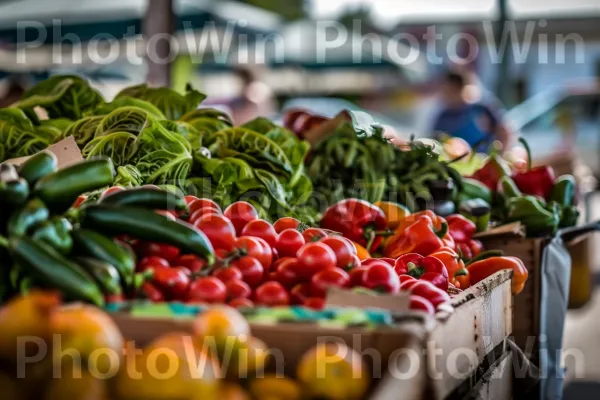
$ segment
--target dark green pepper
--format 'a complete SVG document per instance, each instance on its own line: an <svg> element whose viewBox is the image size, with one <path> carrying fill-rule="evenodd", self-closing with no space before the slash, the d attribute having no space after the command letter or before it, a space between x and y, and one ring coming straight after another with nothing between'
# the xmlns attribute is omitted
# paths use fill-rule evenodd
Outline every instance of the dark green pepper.
<svg viewBox="0 0 600 400"><path fill-rule="evenodd" d="M28 237L20 238L12 238L9 245L11 254L15 261L21 265L26 272L39 279L49 286L62 291L67 299L87 301L98 306L104 306L104 296L90 275L80 266L70 261L49 246L39 243Z"/></svg>
<svg viewBox="0 0 600 400"><path fill-rule="evenodd" d="M31 185L33 185L42 178L51 173L55 172L58 167L57 157L50 151L42 151L32 156L23 163L19 169L19 175L27 181Z"/></svg>
<svg viewBox="0 0 600 400"><path fill-rule="evenodd" d="M10 236L23 236L30 230L39 224L47 220L49 216L49 212L45 204L41 200L36 198L29 201L22 207L12 213L8 220L7 231Z"/></svg>
<svg viewBox="0 0 600 400"><path fill-rule="evenodd" d="M109 263L89 257L75 257L74 261L84 268L94 279L105 295L113 295L118 296L122 294L121 280L119 273L115 267Z"/></svg>
<svg viewBox="0 0 600 400"><path fill-rule="evenodd" d="M502 193L506 201L512 198L523 196L513 179L508 176L503 176L499 182L501 186Z"/></svg>
<svg viewBox="0 0 600 400"><path fill-rule="evenodd" d="M464 201L478 198L482 199L488 203L492 203L492 192L487 186L480 182L474 179L470 178L462 178L462 188L459 194L459 199L461 202Z"/></svg>
<svg viewBox="0 0 600 400"><path fill-rule="evenodd" d="M108 195L99 201L103 204L109 204L147 208L154 210L169 210L184 211L188 208L184 197L167 191L148 188L136 188L119 191Z"/></svg>
<svg viewBox="0 0 600 400"><path fill-rule="evenodd" d="M70 222L64 218L55 217L40 224L40 226L33 231L32 238L35 240L39 240L51 246L64 255L69 254L73 245L73 241L70 234L72 227Z"/></svg>
<svg viewBox="0 0 600 400"><path fill-rule="evenodd" d="M577 224L580 214L579 209L575 206L571 205L562 209L562 213L560 223L560 227L563 228L575 226Z"/></svg>
<svg viewBox="0 0 600 400"><path fill-rule="evenodd" d="M558 228L560 220L560 209L556 206L549 206L550 210L546 209L544 203L534 196L524 196L510 199L507 205L507 222L513 222L520 221L526 228L526 232L528 237L551 235L555 234Z"/></svg>
<svg viewBox="0 0 600 400"><path fill-rule="evenodd" d="M549 199L549 201L553 201L557 203L562 207L567 207L572 206L574 201L575 195L575 189L576 185L575 178L571 175L562 175L556 180L551 192Z"/></svg>
<svg viewBox="0 0 600 400"><path fill-rule="evenodd" d="M26 180L19 178L18 179L9 181L4 181L0 180L0 203L12 205L21 205L28 199L30 192L29 186Z"/></svg>

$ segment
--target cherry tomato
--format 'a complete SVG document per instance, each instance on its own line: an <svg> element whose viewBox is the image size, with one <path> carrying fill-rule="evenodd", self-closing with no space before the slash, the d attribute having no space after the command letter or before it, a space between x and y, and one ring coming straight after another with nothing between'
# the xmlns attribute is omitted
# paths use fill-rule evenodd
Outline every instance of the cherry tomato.
<svg viewBox="0 0 600 400"><path fill-rule="evenodd" d="M87 198L88 197L84 195L80 195L73 204L72 207L74 208L78 208Z"/></svg>
<svg viewBox="0 0 600 400"><path fill-rule="evenodd" d="M408 290L413 295L421 296L431 303L436 309L440 304L450 302L450 296L445 292L441 290L436 287L431 283L427 281L419 280L408 280L401 284L400 290Z"/></svg>
<svg viewBox="0 0 600 400"><path fill-rule="evenodd" d="M243 276L242 272L236 267L227 267L223 268L219 268L211 275L219 279L223 282L226 283L232 280L242 280Z"/></svg>
<svg viewBox="0 0 600 400"><path fill-rule="evenodd" d="M184 198L186 202L187 205L189 206L193 201L198 200L198 197L191 195L185 195Z"/></svg>
<svg viewBox="0 0 600 400"><path fill-rule="evenodd" d="M332 249L336 256L337 262L337 267L347 271L350 268L354 265L354 261L353 257L355 252L355 248L352 244L340 237L334 236L330 236L322 239L320 242L326 245Z"/></svg>
<svg viewBox="0 0 600 400"><path fill-rule="evenodd" d="M146 242L141 244L141 250L143 255L148 256L155 256L163 258L170 263L174 261L179 257L180 251L178 247L167 244L150 242Z"/></svg>
<svg viewBox="0 0 600 400"><path fill-rule="evenodd" d="M223 215L216 210L217 209L211 208L200 208L189 215L188 221L193 224L202 217L208 215Z"/></svg>
<svg viewBox="0 0 600 400"><path fill-rule="evenodd" d="M326 237L327 237L327 233L323 230L319 228L308 228L301 233L304 237L306 243L315 242L317 242Z"/></svg>
<svg viewBox="0 0 600 400"><path fill-rule="evenodd" d="M241 308L254 308L254 303L250 300L246 298L235 298L228 303L229 306L240 309Z"/></svg>
<svg viewBox="0 0 600 400"><path fill-rule="evenodd" d="M259 260L263 267L265 271L269 269L271 265L272 261L272 254L270 257L269 247L266 242L262 241L258 238L246 236L242 236L237 238L235 244L235 248L241 251L243 255L247 255L255 258Z"/></svg>
<svg viewBox="0 0 600 400"><path fill-rule="evenodd" d="M256 210L250 203L243 201L239 201L233 203L226 208L224 212L225 216L230 219L235 228L237 235L240 236L242 235L242 231L247 223L258 218L258 214Z"/></svg>
<svg viewBox="0 0 600 400"><path fill-rule="evenodd" d="M252 293L252 291L248 284L241 280L231 280L227 282L226 281L227 297L230 300L237 298L249 298Z"/></svg>
<svg viewBox="0 0 600 400"><path fill-rule="evenodd" d="M186 267L182 266L172 266L171 268L182 272L186 274L189 278L190 277L192 276L192 272Z"/></svg>
<svg viewBox="0 0 600 400"><path fill-rule="evenodd" d="M265 267L264 266L265 270L266 271L270 270L274 259L274 252L272 247L263 239L259 237L255 237L256 241L261 244L261 245L263 249L263 253L262 260L260 257L259 260Z"/></svg>
<svg viewBox="0 0 600 400"><path fill-rule="evenodd" d="M276 244L277 238L277 234L274 228L267 220L256 219L251 221L246 224L242 231L242 236L249 236L258 237L263 239L273 248Z"/></svg>
<svg viewBox="0 0 600 400"><path fill-rule="evenodd" d="M350 278L350 286L353 287L364 287L365 285L365 277L366 273L369 268L368 266L359 266L359 267L352 269L349 274Z"/></svg>
<svg viewBox="0 0 600 400"><path fill-rule="evenodd" d="M290 291L290 296L291 304L296 305L300 305L304 304L306 300L310 297L310 282L304 282L295 285Z"/></svg>
<svg viewBox="0 0 600 400"><path fill-rule="evenodd" d="M300 232L295 229L286 229L279 234L275 247L281 257L295 257L297 252L305 243L304 238Z"/></svg>
<svg viewBox="0 0 600 400"><path fill-rule="evenodd" d="M316 310L323 310L325 307L325 300L324 298L316 297L312 297L307 299L306 299L303 305L308 308L310 308Z"/></svg>
<svg viewBox="0 0 600 400"><path fill-rule="evenodd" d="M173 213L173 212L165 210L154 210L154 212L160 215L162 215L168 219L172 221L176 221L177 219L177 218Z"/></svg>
<svg viewBox="0 0 600 400"><path fill-rule="evenodd" d="M177 259L176 264L187 268L193 273L197 273L204 269L207 264L205 260L195 255L191 254L182 255Z"/></svg>
<svg viewBox="0 0 600 400"><path fill-rule="evenodd" d="M210 199L202 198L193 201L188 205L190 215L198 210L203 209L210 209L215 210L218 214L222 214L222 210L217 203Z"/></svg>
<svg viewBox="0 0 600 400"><path fill-rule="evenodd" d="M347 267L344 269L348 272L349 272L361 266L361 262L357 255L352 255L351 258L351 260Z"/></svg>
<svg viewBox="0 0 600 400"><path fill-rule="evenodd" d="M395 262L397 261L391 258L380 258L379 260L383 261L390 265L390 266L395 267Z"/></svg>
<svg viewBox="0 0 600 400"><path fill-rule="evenodd" d="M183 299L185 296L190 284L190 278L186 273L179 269L159 267L153 268L152 283L156 286L171 299Z"/></svg>
<svg viewBox="0 0 600 400"><path fill-rule="evenodd" d="M144 282L141 287L142 296L153 302L163 302L166 300L164 295L155 285L150 282Z"/></svg>
<svg viewBox="0 0 600 400"><path fill-rule="evenodd" d="M230 266L235 267L241 272L243 279L249 286L253 288L259 285L263 278L264 273L264 269L260 262L256 258L248 256L244 256L240 258L235 260L230 263Z"/></svg>
<svg viewBox="0 0 600 400"><path fill-rule="evenodd" d="M123 187L119 186L114 186L105 190L100 197L100 201L101 200L110 195L115 193L120 192L125 190Z"/></svg>
<svg viewBox="0 0 600 400"><path fill-rule="evenodd" d="M365 285L364 286L369 289L385 293L397 293L400 288L400 281L398 276L394 269L388 264L382 261L378 261L370 264L364 276Z"/></svg>
<svg viewBox="0 0 600 400"><path fill-rule="evenodd" d="M285 289L280 283L276 282L266 282L257 288L255 292L255 298L256 304L266 306L272 307L277 306L284 306L288 305L290 300L288 294Z"/></svg>
<svg viewBox="0 0 600 400"><path fill-rule="evenodd" d="M196 280L190 284L187 299L190 302L222 303L225 302L227 293L225 284L215 277L204 277Z"/></svg>
<svg viewBox="0 0 600 400"><path fill-rule="evenodd" d="M199 229L207 236L214 248L219 249L224 249L231 252L234 248L236 236L234 227L230 221L226 217L219 215L205 215L193 223Z"/></svg>
<svg viewBox="0 0 600 400"><path fill-rule="evenodd" d="M302 281L302 275L298 261L296 258L284 258L282 262L278 264L277 269L275 275L275 280L280 283L285 287L290 288L301 281Z"/></svg>
<svg viewBox="0 0 600 400"><path fill-rule="evenodd" d="M411 295L410 298L409 308L412 310L417 310L426 312L427 314L434 315L435 313L435 309L431 303L423 297L416 295Z"/></svg>
<svg viewBox="0 0 600 400"><path fill-rule="evenodd" d="M281 265L287 260L296 258L294 257L282 257L278 259L271 265L271 268L272 272L276 272Z"/></svg>
<svg viewBox="0 0 600 400"><path fill-rule="evenodd" d="M283 217L279 219L272 225L277 233L281 233L283 231L287 229L292 229L296 230L300 223L300 221L294 218L290 217Z"/></svg>
<svg viewBox="0 0 600 400"><path fill-rule="evenodd" d="M137 271L142 272L148 269L153 268L159 267L168 268L170 265L168 261L163 258L156 256L148 256L150 257L145 257L140 260L137 265L136 268Z"/></svg>
<svg viewBox="0 0 600 400"><path fill-rule="evenodd" d="M350 277L345 271L339 268L331 268L322 270L314 275L311 280L310 293L312 297L324 297L329 287L337 287L341 288L348 287L350 282Z"/></svg>
<svg viewBox="0 0 600 400"><path fill-rule="evenodd" d="M337 262L334 251L325 244L317 242L318 243L306 243L297 253L298 261L304 278L309 278L317 272L324 269L333 268L336 266Z"/></svg>

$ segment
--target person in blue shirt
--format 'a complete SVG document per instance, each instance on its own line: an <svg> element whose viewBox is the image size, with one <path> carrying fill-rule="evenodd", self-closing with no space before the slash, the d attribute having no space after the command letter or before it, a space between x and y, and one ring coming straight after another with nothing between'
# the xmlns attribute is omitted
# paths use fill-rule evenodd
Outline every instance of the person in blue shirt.
<svg viewBox="0 0 600 400"><path fill-rule="evenodd" d="M500 113L500 107L489 99L473 101L469 96L468 89L473 87L468 80L468 76L464 72L450 71L445 75L441 87L441 91L443 103L443 108L435 120L433 127L434 134L439 137L444 134L464 139L471 147L475 147L477 151L486 151L493 142L500 142L504 150L508 149L514 136L510 129L505 123Z"/></svg>

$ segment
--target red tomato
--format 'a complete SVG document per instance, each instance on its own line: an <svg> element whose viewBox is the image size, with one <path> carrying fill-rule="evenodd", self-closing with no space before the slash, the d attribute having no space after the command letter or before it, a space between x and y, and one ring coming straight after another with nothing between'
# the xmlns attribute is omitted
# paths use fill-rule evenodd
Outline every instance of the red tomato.
<svg viewBox="0 0 600 400"><path fill-rule="evenodd" d="M225 216L230 219L236 230L238 236L242 235L242 231L247 223L258 218L258 214L256 210L250 203L243 201L239 201L233 203L226 208L224 212Z"/></svg>
<svg viewBox="0 0 600 400"><path fill-rule="evenodd" d="M317 242L318 243L306 243L297 253L298 262L299 262L303 277L307 279L311 277L317 272L324 269L333 268L336 266L337 262L334 251L325 244Z"/></svg>
<svg viewBox="0 0 600 400"><path fill-rule="evenodd" d="M310 292L312 297L325 297L328 287L337 287L341 288L349 286L350 280L349 274L339 268L332 268L328 269L322 270L314 275L311 280Z"/></svg>
<svg viewBox="0 0 600 400"><path fill-rule="evenodd" d="M218 214L222 214L222 210L217 203L210 199L202 198L193 201L188 205L190 215L198 210L203 209L210 209L215 210Z"/></svg>
<svg viewBox="0 0 600 400"><path fill-rule="evenodd" d="M256 219L251 221L246 224L242 231L242 236L249 236L258 237L263 239L273 248L276 244L277 238L277 234L275 230L271 224L267 221L259 219Z"/></svg>
<svg viewBox="0 0 600 400"><path fill-rule="evenodd" d="M294 218L290 217L283 217L279 219L272 225L277 233L280 233L287 229L292 229L296 230L300 223L300 221Z"/></svg>
<svg viewBox="0 0 600 400"><path fill-rule="evenodd" d="M215 277L204 277L196 280L190 284L187 299L190 302L222 303L225 302L227 293L225 284Z"/></svg>
<svg viewBox="0 0 600 400"><path fill-rule="evenodd" d="M194 223L199 219L204 216L209 215L223 215L217 210L213 208L201 208L191 213L188 219L190 223Z"/></svg>
<svg viewBox="0 0 600 400"><path fill-rule="evenodd" d="M355 252L355 248L352 244L340 237L334 236L324 237L320 242L326 245L332 249L336 256L337 262L337 267L347 271L350 268L354 265L354 261L353 257Z"/></svg>
<svg viewBox="0 0 600 400"><path fill-rule="evenodd" d="M241 280L231 280L225 283L227 291L227 298L230 300L237 298L249 298L252 293L252 290L249 285L245 282Z"/></svg>
<svg viewBox="0 0 600 400"><path fill-rule="evenodd" d="M236 237L235 233L235 229L231 222L226 217L219 215L205 215L193 223L199 229L207 236L214 248L219 249L224 249L228 251L233 251Z"/></svg>
<svg viewBox="0 0 600 400"><path fill-rule="evenodd" d="M400 281L398 276L394 269L388 264L382 261L378 261L370 264L364 276L365 285L364 286L369 289L385 293L397 293L400 288Z"/></svg>
<svg viewBox="0 0 600 400"><path fill-rule="evenodd" d="M358 257L357 255L352 255L350 264L348 264L347 268L344 269L349 272L361 266L361 261Z"/></svg>
<svg viewBox="0 0 600 400"><path fill-rule="evenodd" d="M177 218L173 213L173 212L165 210L154 210L154 212L160 215L162 215L168 219L172 221L176 221L177 219Z"/></svg>
<svg viewBox="0 0 600 400"><path fill-rule="evenodd" d="M254 303L250 300L246 298L235 298L228 303L229 306L236 308L254 308Z"/></svg>
<svg viewBox="0 0 600 400"><path fill-rule="evenodd" d="M301 283L295 285L290 291L290 296L291 304L296 305L303 305L310 296L310 282L305 282Z"/></svg>
<svg viewBox="0 0 600 400"><path fill-rule="evenodd" d="M409 308L412 310L416 310L423 311L431 315L435 314L435 309L431 303L423 297L416 295L410 295L410 303Z"/></svg>
<svg viewBox="0 0 600 400"><path fill-rule="evenodd" d="M170 298L175 299L182 299L184 298L190 284L190 278L183 270L172 268L156 267L153 268L152 283L155 285Z"/></svg>
<svg viewBox="0 0 600 400"><path fill-rule="evenodd" d="M362 260L361 265L364 266L368 266L366 267L373 265L378 264L381 262L382 262L381 260L377 258L369 258ZM384 261L383 262L384 262L389 265L391 265Z"/></svg>
<svg viewBox="0 0 600 400"><path fill-rule="evenodd" d="M163 302L166 300L164 294L154 285L150 282L144 282L141 287L141 290L144 297L153 302Z"/></svg>
<svg viewBox="0 0 600 400"><path fill-rule="evenodd" d="M284 258L282 262L278 264L275 277L275 280L280 283L285 287L290 288L302 280L300 266L296 258Z"/></svg>
<svg viewBox="0 0 600 400"><path fill-rule="evenodd" d="M259 237L255 237L255 240L260 244L261 244L263 250L263 254L262 259L260 257L259 260L265 267L264 267L266 271L270 270L274 259L274 252L272 247L263 239Z"/></svg>
<svg viewBox="0 0 600 400"><path fill-rule="evenodd" d="M304 238L300 232L295 229L286 229L279 234L275 247L281 257L295 257L297 252L305 243Z"/></svg>
<svg viewBox="0 0 600 400"><path fill-rule="evenodd" d="M73 204L72 207L74 208L78 208L81 204L82 203L87 199L87 196L83 195L80 195Z"/></svg>
<svg viewBox="0 0 600 400"><path fill-rule="evenodd" d="M436 309L440 304L450 302L450 296L445 292L441 290L436 287L431 283L427 281L421 280L408 280L401 284L400 290L408 290L413 295L421 296L431 303Z"/></svg>
<svg viewBox="0 0 600 400"><path fill-rule="evenodd" d="M155 256L163 258L170 263L174 261L179 257L180 251L178 247L167 244L150 242L141 243L141 249L142 253L146 256Z"/></svg>
<svg viewBox="0 0 600 400"><path fill-rule="evenodd" d="M287 260L293 259L296 257L284 257L277 259L271 266L271 268L272 272L276 272L281 265Z"/></svg>
<svg viewBox="0 0 600 400"><path fill-rule="evenodd" d="M123 187L119 186L114 186L105 190L100 197L100 201L111 194L123 191L125 190Z"/></svg>
<svg viewBox="0 0 600 400"><path fill-rule="evenodd" d="M324 298L316 297L312 297L305 300L304 305L305 307L310 308L316 310L323 310L325 307L325 300Z"/></svg>
<svg viewBox="0 0 600 400"><path fill-rule="evenodd" d="M136 270L140 272L144 271L148 269L158 267L169 268L170 265L168 261L163 258L156 256L148 256L150 257L145 257L140 260L136 266Z"/></svg>
<svg viewBox="0 0 600 400"><path fill-rule="evenodd" d="M397 261L391 258L380 258L379 260L383 261L387 263L393 267L395 267L395 262Z"/></svg>
<svg viewBox="0 0 600 400"><path fill-rule="evenodd" d="M191 195L186 195L184 198L186 202L187 205L189 206L193 201L198 200L198 197Z"/></svg>
<svg viewBox="0 0 600 400"><path fill-rule="evenodd" d="M304 237L306 243L315 242L317 242L326 237L327 237L327 233L323 230L319 228L308 228L301 233Z"/></svg>
<svg viewBox="0 0 600 400"><path fill-rule="evenodd" d="M273 307L276 306L284 306L288 305L290 300L288 294L285 289L280 283L276 282L266 282L257 288L255 292L255 298L256 304L260 305Z"/></svg>
<svg viewBox="0 0 600 400"><path fill-rule="evenodd" d="M352 269L349 274L350 278L350 286L353 287L358 287L356 286L364 287L365 285L365 279L366 273L369 268L368 266L359 266L359 267Z"/></svg>
<svg viewBox="0 0 600 400"><path fill-rule="evenodd" d="M190 277L192 276L192 272L186 267L182 266L172 266L171 268L182 272L186 274L189 278Z"/></svg>
<svg viewBox="0 0 600 400"><path fill-rule="evenodd" d="M230 264L232 267L236 267L241 272L243 279L249 286L253 288L259 285L263 278L264 273L264 269L260 262L256 258L248 256L244 256L240 258L232 261Z"/></svg>
<svg viewBox="0 0 600 400"><path fill-rule="evenodd" d="M269 269L272 261L272 254L270 257L269 247L266 242L262 241L258 238L246 236L242 236L237 238L235 244L236 249L242 251L242 254L257 258L262 265L265 271Z"/></svg>
<svg viewBox="0 0 600 400"><path fill-rule="evenodd" d="M176 264L187 268L193 273L197 273L204 269L207 264L205 260L195 255L191 254L182 255L177 259Z"/></svg>
<svg viewBox="0 0 600 400"><path fill-rule="evenodd" d="M212 275L220 280L225 283L226 283L232 280L242 280L243 276L242 272L236 267L227 267L223 268L218 268Z"/></svg>

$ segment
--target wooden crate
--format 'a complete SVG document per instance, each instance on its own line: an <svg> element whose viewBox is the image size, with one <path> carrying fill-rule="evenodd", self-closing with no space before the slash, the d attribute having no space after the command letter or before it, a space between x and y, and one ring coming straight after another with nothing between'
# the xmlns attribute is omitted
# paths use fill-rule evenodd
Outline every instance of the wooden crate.
<svg viewBox="0 0 600 400"><path fill-rule="evenodd" d="M513 353L509 351L504 353L485 373L482 377L467 395L462 397L463 400L508 400L513 398Z"/></svg>

